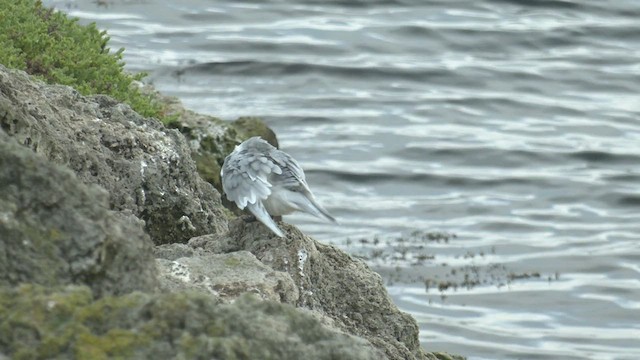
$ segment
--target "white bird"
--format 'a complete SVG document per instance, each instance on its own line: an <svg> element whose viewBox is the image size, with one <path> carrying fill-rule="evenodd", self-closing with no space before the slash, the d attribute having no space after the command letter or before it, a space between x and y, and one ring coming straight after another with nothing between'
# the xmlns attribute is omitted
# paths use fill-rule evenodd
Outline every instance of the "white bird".
<svg viewBox="0 0 640 360"><path fill-rule="evenodd" d="M333 222L337 222L315 199L305 180L305 175L301 167L289 154L277 149L259 137L252 137L235 147L234 151L225 158L221 171L222 187L228 199L235 202L240 209L246 208L261 222L281 238L285 236L270 215L275 216L281 216L297 211L305 212L315 216Z"/></svg>

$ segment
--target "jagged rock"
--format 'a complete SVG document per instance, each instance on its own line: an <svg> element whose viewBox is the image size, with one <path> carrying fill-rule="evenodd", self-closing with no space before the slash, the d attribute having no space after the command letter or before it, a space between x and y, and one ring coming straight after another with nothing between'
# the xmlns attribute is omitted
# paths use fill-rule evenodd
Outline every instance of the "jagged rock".
<svg viewBox="0 0 640 360"><path fill-rule="evenodd" d="M13 286L23 283L33 283L49 286L69 284L87 284L97 296L126 293L135 290L153 290L156 286L155 269L150 238L144 232L142 223L132 215L108 210L108 194L97 186L86 186L69 170L48 161L15 141L0 130L0 286Z"/></svg>
<svg viewBox="0 0 640 360"><path fill-rule="evenodd" d="M95 301L87 287L69 287L55 290L34 286L23 286L9 290L0 289L0 352L14 359L68 358L89 359L124 358L135 359L262 359L266 360L331 359L377 360L385 358L365 340L327 329L310 315L299 312L292 306L254 299L250 296L243 296L232 304L217 304L210 296L194 292L155 294L134 293L118 297L108 297Z"/></svg>
<svg viewBox="0 0 640 360"><path fill-rule="evenodd" d="M183 242L194 236L225 231L228 223L218 193L197 175L195 164L190 155L191 151L183 136L176 130L166 129L158 120L142 118L129 107L105 96L83 97L70 87L44 84L17 70L8 70L0 64L0 125L4 131L21 143L54 162L71 168L84 183L100 185L108 191L111 208L115 210L129 210L136 216L145 221L145 229L156 244Z"/></svg>
<svg viewBox="0 0 640 360"><path fill-rule="evenodd" d="M209 294L223 302L230 302L245 293L254 293L262 299L294 304L298 297L298 292L289 274L271 269L258 260L250 252L242 251L226 254L214 254L195 251L189 258L171 253L167 248L161 252L166 258L157 258L157 264L159 271L160 286L163 292L176 292L184 290L198 290ZM176 250L177 254L183 254L183 250L180 246Z"/></svg>
<svg viewBox="0 0 640 360"><path fill-rule="evenodd" d="M293 280L300 294L296 301L297 306L310 309L331 319L331 324L346 333L365 338L384 353L388 359L437 359L436 354L426 353L421 347L418 337L418 328L414 319L399 310L389 297L380 276L368 268L365 263L346 254L333 246L322 244L306 236L291 225L281 224L281 228L286 232L286 238L278 238L259 222L247 223L240 219L230 222L229 234L207 235L192 239L189 243L191 246L215 253L232 253L236 251L249 251L264 264L277 271L287 272Z"/></svg>

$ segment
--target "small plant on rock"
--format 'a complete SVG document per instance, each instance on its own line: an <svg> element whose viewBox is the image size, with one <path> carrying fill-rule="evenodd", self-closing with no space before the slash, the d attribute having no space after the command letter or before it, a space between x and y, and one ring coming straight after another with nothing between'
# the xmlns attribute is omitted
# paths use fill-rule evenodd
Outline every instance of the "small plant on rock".
<svg viewBox="0 0 640 360"><path fill-rule="evenodd" d="M161 118L163 106L150 95L143 94L134 83L144 77L144 73L132 75L124 71L124 63L122 59L123 48L113 52L108 46L109 38L104 31L99 31L94 23L85 26L78 23L77 19L70 18L65 14L43 6L40 1L28 0L1 1L0 8L0 63L7 67L20 69L47 82L72 86L84 95L105 94L128 104L141 115Z"/></svg>

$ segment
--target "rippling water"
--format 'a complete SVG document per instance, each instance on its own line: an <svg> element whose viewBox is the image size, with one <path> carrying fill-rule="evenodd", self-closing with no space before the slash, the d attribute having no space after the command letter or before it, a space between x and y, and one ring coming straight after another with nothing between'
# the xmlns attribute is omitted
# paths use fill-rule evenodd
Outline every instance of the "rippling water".
<svg viewBox="0 0 640 360"><path fill-rule="evenodd" d="M129 70L145 70L160 91L180 97L191 109L228 119L246 115L262 116L277 131L282 147L301 162L318 197L342 223L338 227L298 215L287 218L318 238L372 258L370 262L388 279L390 293L402 309L414 315L420 325L424 348L463 354L472 359L639 359L640 351L640 3L636 1L507 0L459 1L380 0L374 1L223 1L187 0L174 4L155 1L108 1L105 7L94 1L47 1L60 9L108 29L114 49L123 45ZM413 230L449 232L458 235L447 242L411 239ZM430 279L440 283L466 274L458 288L426 288ZM472 286L463 286L470 276L480 279Z"/></svg>

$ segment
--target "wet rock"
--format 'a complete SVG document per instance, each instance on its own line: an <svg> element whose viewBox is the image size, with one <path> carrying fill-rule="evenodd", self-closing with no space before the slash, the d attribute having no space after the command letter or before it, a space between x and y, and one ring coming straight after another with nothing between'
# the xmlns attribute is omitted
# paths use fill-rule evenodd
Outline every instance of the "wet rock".
<svg viewBox="0 0 640 360"><path fill-rule="evenodd" d="M138 293L115 297L108 297L94 301L87 287L68 287L60 289L46 289L36 286L22 286L11 290L0 288L0 352L16 359L59 358L99 359L114 358L151 359L326 359L360 359L375 360L385 358L364 340L327 329L310 315L299 312L294 307L273 302L260 301L249 296L243 296L232 304L218 304L208 295L190 292L155 295Z"/></svg>
<svg viewBox="0 0 640 360"><path fill-rule="evenodd" d="M145 229L156 244L186 241L193 236L226 231L226 215L221 205L220 194L198 176L195 165L190 155L191 151L183 136L176 130L167 129L157 120L144 118L132 111L130 107L105 96L83 97L70 87L50 85L34 80L21 71L9 70L0 65L0 125L5 132L27 147L56 163L71 168L85 184L97 184L108 190L110 207L115 210L128 210L145 222Z"/></svg>
<svg viewBox="0 0 640 360"><path fill-rule="evenodd" d="M144 231L142 222L130 214L108 210L108 194L97 186L84 185L70 170L50 162L21 145L0 130L0 286L13 286L23 283L32 283L48 286L71 284L85 284L91 287L95 295L121 294L137 290L151 290L156 287L155 264L151 253L152 245L148 236Z"/></svg>

